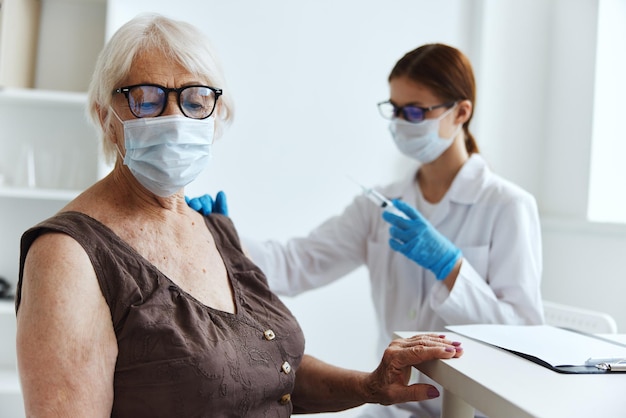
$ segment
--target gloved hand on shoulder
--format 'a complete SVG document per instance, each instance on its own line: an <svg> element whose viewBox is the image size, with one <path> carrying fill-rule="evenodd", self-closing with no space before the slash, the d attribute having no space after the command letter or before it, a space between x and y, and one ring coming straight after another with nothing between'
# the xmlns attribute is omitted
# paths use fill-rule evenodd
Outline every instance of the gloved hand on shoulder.
<svg viewBox="0 0 626 418"><path fill-rule="evenodd" d="M407 215L409 219L395 215L387 211L383 212L383 219L391 224L390 231L391 238L389 242L391 248L403 254L423 267L432 271L438 280L444 280L453 269L457 261L462 255L460 250L455 245L439 232L414 208L402 201L396 199L392 202L400 211Z"/></svg>
<svg viewBox="0 0 626 418"><path fill-rule="evenodd" d="M192 198L184 197L189 207L205 216L214 213L228 216L228 211L225 192L219 190L214 201L210 195L206 194L202 196Z"/></svg>

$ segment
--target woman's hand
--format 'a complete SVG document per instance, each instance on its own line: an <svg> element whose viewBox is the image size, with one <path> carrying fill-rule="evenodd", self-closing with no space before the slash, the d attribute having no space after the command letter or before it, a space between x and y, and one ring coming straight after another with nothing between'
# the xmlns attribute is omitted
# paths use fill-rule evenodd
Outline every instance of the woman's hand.
<svg viewBox="0 0 626 418"><path fill-rule="evenodd" d="M344 410L368 403L375 403L387 405L435 398L439 396L439 392L434 386L426 384L408 384L412 366L434 359L446 359L462 356L462 349L460 343L447 340L445 336L434 334L424 334L392 341L386 350L378 367L371 373L349 370L330 365L306 354L296 372L296 385L291 398L295 413L313 413Z"/></svg>
<svg viewBox="0 0 626 418"><path fill-rule="evenodd" d="M365 382L365 392L369 394L368 403L377 403L385 405L413 401L419 401L439 397L439 392L434 386L426 384L418 384L408 385L411 372L411 367L426 361L437 359L447 359L461 356L463 352L460 343L447 340L444 335L428 334L423 334L404 339L397 339L391 342L385 351L382 359L376 370L369 375Z"/></svg>
<svg viewBox="0 0 626 418"><path fill-rule="evenodd" d="M461 251L449 240L435 229L416 209L402 201L397 199L393 201L394 206L406 215L408 219L396 215L388 211L383 212L383 219L391 224L390 231L391 238L389 242L392 249L401 253L421 266L433 271L438 280L444 280L452 271L462 256Z"/></svg>

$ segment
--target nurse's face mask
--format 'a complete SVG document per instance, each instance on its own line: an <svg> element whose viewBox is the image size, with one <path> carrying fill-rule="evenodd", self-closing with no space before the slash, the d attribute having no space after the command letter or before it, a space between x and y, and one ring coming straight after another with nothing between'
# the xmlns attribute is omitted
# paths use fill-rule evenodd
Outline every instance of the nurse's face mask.
<svg viewBox="0 0 626 418"><path fill-rule="evenodd" d="M447 103L445 104L425 109L421 108L416 108L422 110L431 110L438 107L451 106L448 110L438 117L433 119L424 119L422 114L422 119L417 122L411 122L414 118L404 115L409 111L405 108L397 108L398 117L401 110L405 119L395 117L390 121L389 129L393 139L398 149L404 154L419 161L424 164L434 161L442 155L452 144L462 126L460 124L451 137L447 138L443 138L439 136L440 124L444 118L456 109L456 103Z"/></svg>
<svg viewBox="0 0 626 418"><path fill-rule="evenodd" d="M450 138L441 138L439 135L440 121L456 108L456 102L449 102L429 107L423 107L410 104L405 106L398 107L390 101L378 103L378 109L383 117L391 120L389 130L394 141L400 152L425 164L434 161L449 148L461 128L461 124ZM450 108L437 118L433 119L426 119L426 113L444 107Z"/></svg>

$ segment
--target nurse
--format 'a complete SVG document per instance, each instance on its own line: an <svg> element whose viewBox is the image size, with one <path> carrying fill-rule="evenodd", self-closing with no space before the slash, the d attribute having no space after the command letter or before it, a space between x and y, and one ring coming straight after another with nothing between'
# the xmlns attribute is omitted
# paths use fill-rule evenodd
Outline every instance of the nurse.
<svg viewBox="0 0 626 418"><path fill-rule="evenodd" d="M536 202L533 196L516 185L493 173L481 155L470 129L475 103L475 81L472 67L467 57L457 49L443 44L427 44L409 52L396 63L388 77L390 98L378 104L381 115L388 120L392 139L399 151L417 161L416 170L408 177L376 190L391 199L409 219L385 212L362 196L356 197L341 215L330 218L304 237L294 238L285 243L243 241L251 257L267 275L271 289L282 295L295 295L339 279L362 265L367 266L371 283L371 294L380 328L378 347L381 353L392 338L395 330L443 330L446 325L480 323L519 324L539 324L543 322L540 288L542 268L540 227ZM420 416L438 416L440 404L436 400L415 404L386 407L369 405L371 417L398 416ZM205 195L202 202L193 198L189 205L200 210L211 211L211 198ZM220 193L213 210L226 211L224 196ZM425 376L419 376L419 381L428 381Z"/></svg>

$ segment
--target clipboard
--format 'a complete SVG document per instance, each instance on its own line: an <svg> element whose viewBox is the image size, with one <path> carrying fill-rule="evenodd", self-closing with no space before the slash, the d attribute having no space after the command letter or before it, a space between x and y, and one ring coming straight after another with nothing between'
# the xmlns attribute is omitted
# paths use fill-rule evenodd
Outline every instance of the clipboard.
<svg viewBox="0 0 626 418"><path fill-rule="evenodd" d="M475 325L467 325L447 326L446 329L464 336L509 352L544 367L559 373L568 374L625 374L626 370L611 370L598 368L594 365L585 365L586 359L593 358L613 357L626 358L626 345L598 336L568 329L544 325L512 325L479 324Z"/></svg>

